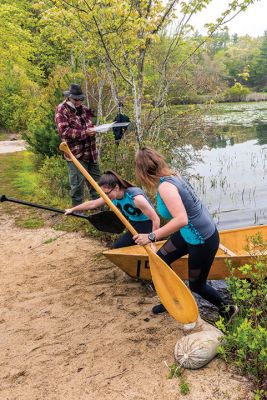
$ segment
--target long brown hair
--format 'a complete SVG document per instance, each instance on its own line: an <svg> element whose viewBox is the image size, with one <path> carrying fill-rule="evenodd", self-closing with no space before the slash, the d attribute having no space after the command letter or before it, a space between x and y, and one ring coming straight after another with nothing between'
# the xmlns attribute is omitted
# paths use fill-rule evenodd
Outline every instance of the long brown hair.
<svg viewBox="0 0 267 400"><path fill-rule="evenodd" d="M100 187L106 186L107 187L111 189L118 185L120 189L126 189L130 187L134 187L135 186L131 183L122 178L120 175L115 172L111 170L108 170L104 172L104 173L101 177L98 183Z"/></svg>
<svg viewBox="0 0 267 400"><path fill-rule="evenodd" d="M166 162L163 156L155 150L151 148L147 147L143 147L137 151L135 159L135 170L137 179L148 188L150 189L154 188L158 185L160 177L173 175L175 174L170 168Z"/></svg>

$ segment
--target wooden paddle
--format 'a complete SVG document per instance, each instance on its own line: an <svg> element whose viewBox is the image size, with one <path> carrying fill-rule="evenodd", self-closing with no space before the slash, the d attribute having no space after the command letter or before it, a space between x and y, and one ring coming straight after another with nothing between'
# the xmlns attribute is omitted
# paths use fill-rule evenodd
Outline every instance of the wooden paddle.
<svg viewBox="0 0 267 400"><path fill-rule="evenodd" d="M184 324L194 323L198 317L198 308L195 300L192 294L188 288L184 283L164 261L151 249L150 245L143 246L148 254L151 273L153 282L158 295L162 303L173 318L178 321ZM125 226L134 236L138 233L129 222L108 197L71 152L68 146L64 141L60 145L60 150L68 154L72 161L84 176L118 217Z"/></svg>

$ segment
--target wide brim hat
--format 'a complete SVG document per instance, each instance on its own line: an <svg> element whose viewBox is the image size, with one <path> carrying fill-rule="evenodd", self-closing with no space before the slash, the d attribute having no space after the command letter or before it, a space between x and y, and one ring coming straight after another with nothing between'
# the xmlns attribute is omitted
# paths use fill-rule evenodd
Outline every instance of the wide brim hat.
<svg viewBox="0 0 267 400"><path fill-rule="evenodd" d="M85 95L83 93L80 85L76 84L71 84L69 90L63 92L64 96L66 97L73 98L75 100L83 100L85 99Z"/></svg>

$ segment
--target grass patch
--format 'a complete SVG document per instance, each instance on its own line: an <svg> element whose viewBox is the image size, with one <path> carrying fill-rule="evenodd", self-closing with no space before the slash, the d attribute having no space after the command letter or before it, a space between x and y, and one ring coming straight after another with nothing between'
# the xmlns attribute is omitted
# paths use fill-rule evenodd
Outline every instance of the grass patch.
<svg viewBox="0 0 267 400"><path fill-rule="evenodd" d="M168 365L165 361L165 364L168 368L169 372L168 373L168 379L172 379L174 378L178 379L179 383L180 394L185 396L186 395L189 393L190 389L188 384L185 379L183 375L184 373L184 369L180 366L175 363L171 364L173 365L168 366Z"/></svg>
<svg viewBox="0 0 267 400"><path fill-rule="evenodd" d="M37 217L31 216L27 217L25 218L17 220L16 221L16 225L19 227L29 229L35 229L42 228L44 225L44 220Z"/></svg>
<svg viewBox="0 0 267 400"><path fill-rule="evenodd" d="M13 153L0 154L0 196L4 194L8 197L13 197L22 200L63 209L69 207L71 202L70 197L65 197L56 193L49 185L48 181L47 186L42 177L37 170L34 155L27 151ZM101 239L105 243L110 241L110 234L101 233L95 229L90 223L78 218L70 217L65 217L62 215L54 214L48 211L38 211L38 218L36 215L36 209L28 206L23 206L8 202L3 202L0 206L0 210L7 214L14 215L16 225L22 228L36 229L45 226L50 226L57 230L61 230L69 232L81 232L83 235Z"/></svg>
<svg viewBox="0 0 267 400"><path fill-rule="evenodd" d="M33 156L28 152L25 151L13 153L3 154L0 155L0 176L1 186L0 193L9 196L20 196L22 195L28 197L37 190L38 186L38 180L33 161Z"/></svg>
<svg viewBox="0 0 267 400"><path fill-rule="evenodd" d="M0 131L0 141L3 141L8 140L9 136L9 134L8 133L4 131Z"/></svg>
<svg viewBox="0 0 267 400"><path fill-rule="evenodd" d="M55 238L50 238L43 242L43 244L49 244L57 240L56 236Z"/></svg>

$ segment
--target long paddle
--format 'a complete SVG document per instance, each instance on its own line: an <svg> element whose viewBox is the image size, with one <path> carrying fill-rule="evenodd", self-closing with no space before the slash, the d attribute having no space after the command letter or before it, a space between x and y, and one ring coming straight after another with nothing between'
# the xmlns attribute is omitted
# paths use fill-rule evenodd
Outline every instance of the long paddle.
<svg viewBox="0 0 267 400"><path fill-rule="evenodd" d="M68 215L73 217L83 218L90 222L96 229L102 232L114 233L121 234L125 228L118 217L111 211L103 211L88 215L82 215L74 213ZM63 214L66 212L59 209L41 205L34 203L24 201L13 198L7 197L3 194L0 198L0 202L7 201L37 208Z"/></svg>
<svg viewBox="0 0 267 400"><path fill-rule="evenodd" d="M153 283L162 303L173 318L178 321L184 324L188 324L196 321L198 317L198 308L195 300L192 294L185 284L163 260L151 249L150 245L143 246L148 254L150 267ZM134 236L137 232L129 222L112 202L99 186L75 157L70 150L66 142L62 142L60 145L60 150L68 154L72 161L94 188L108 205L114 212L125 226Z"/></svg>

